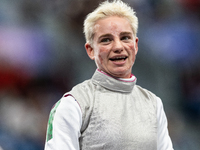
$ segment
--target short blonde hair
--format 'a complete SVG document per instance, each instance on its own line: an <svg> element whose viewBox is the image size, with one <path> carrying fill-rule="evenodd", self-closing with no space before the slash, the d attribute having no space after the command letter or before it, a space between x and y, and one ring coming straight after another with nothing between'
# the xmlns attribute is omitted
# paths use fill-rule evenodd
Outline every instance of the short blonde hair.
<svg viewBox="0 0 200 150"><path fill-rule="evenodd" d="M92 44L95 32L94 34L94 27L97 21L104 18L113 16L117 16L125 18L130 22L133 32L135 36L137 35L138 25L138 19L135 12L129 5L125 3L120 0L114 0L111 2L110 2L107 0L99 5L93 12L89 13L84 21L84 32L86 40L87 43Z"/></svg>

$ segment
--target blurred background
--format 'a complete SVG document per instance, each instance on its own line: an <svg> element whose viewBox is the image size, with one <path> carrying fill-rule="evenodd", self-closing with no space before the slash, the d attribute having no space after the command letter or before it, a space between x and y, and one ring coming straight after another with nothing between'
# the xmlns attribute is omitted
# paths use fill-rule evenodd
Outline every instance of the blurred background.
<svg viewBox="0 0 200 150"><path fill-rule="evenodd" d="M60 99L64 93L68 91L75 85L87 79L91 78L96 68L94 63L87 55L84 48L85 40L82 31L84 17L95 8L101 0L0 0L0 150L43 150L45 141L47 123L50 110L54 103ZM139 52L133 69L133 73L137 78L137 84L153 92L162 99L168 120L169 124L169 130L175 150L200 150L200 43L200 0L123 0L128 3L136 10L139 21Z"/></svg>

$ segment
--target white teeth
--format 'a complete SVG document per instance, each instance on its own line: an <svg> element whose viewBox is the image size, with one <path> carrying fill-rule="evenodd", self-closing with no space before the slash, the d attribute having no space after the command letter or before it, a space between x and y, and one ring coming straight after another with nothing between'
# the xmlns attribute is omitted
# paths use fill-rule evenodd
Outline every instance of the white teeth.
<svg viewBox="0 0 200 150"><path fill-rule="evenodd" d="M125 59L125 57L117 57L114 59Z"/></svg>
<svg viewBox="0 0 200 150"><path fill-rule="evenodd" d="M112 60L119 60L124 59L124 60L128 57L124 56L120 56L122 57L116 57L109 59Z"/></svg>

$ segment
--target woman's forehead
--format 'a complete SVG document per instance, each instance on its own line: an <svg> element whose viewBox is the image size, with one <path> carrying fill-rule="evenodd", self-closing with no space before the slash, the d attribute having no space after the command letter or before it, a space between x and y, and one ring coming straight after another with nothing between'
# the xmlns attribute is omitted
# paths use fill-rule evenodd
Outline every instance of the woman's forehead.
<svg viewBox="0 0 200 150"><path fill-rule="evenodd" d="M110 34L117 35L115 34L119 35L122 32L128 32L133 33L131 26L128 20L124 18L116 17L109 17L107 18L98 20L95 25L94 28L94 33L99 34Z"/></svg>

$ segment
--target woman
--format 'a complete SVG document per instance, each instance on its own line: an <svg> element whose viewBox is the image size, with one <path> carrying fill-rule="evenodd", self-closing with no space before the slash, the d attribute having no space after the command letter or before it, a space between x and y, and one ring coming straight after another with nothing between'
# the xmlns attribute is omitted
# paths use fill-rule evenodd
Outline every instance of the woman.
<svg viewBox="0 0 200 150"><path fill-rule="evenodd" d="M48 127L46 144L45 145L45 150L103 150L101 149L110 150L173 150L171 140L168 134L167 121L160 98L159 98L149 91L136 85L136 78L132 73L132 69L138 49L138 41L137 34L138 20L134 12L131 7L121 1L117 0L112 2L105 1L96 9L86 17L84 24L84 31L86 39L85 49L88 55L96 63L97 69L91 79L77 85L69 92L64 95L57 103L51 111Z"/></svg>

